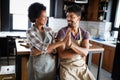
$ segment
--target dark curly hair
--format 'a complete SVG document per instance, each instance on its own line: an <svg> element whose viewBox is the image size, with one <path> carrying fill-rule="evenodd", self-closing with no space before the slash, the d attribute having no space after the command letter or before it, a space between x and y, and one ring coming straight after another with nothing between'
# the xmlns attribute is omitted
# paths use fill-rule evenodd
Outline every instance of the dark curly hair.
<svg viewBox="0 0 120 80"><path fill-rule="evenodd" d="M81 7L78 5L74 4L74 5L69 6L66 11L67 12L73 12L79 16L81 16Z"/></svg>
<svg viewBox="0 0 120 80"><path fill-rule="evenodd" d="M31 22L35 22L36 19L41 15L41 11L46 10L46 7L42 4L37 2L32 4L31 4L28 9L28 16Z"/></svg>

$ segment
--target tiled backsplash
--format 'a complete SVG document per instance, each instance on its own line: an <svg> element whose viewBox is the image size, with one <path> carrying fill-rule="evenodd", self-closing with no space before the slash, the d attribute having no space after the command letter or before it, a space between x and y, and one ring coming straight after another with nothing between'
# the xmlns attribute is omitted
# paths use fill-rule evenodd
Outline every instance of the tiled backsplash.
<svg viewBox="0 0 120 80"><path fill-rule="evenodd" d="M80 26L84 29L88 31L89 31L89 32L92 38L93 37L100 37L100 36L104 38L104 35L102 34L106 34L105 33L110 31L111 29L111 23L109 22L102 22L88 21L80 21ZM49 24L48 25L54 30L52 31L58 32L59 29L63 27L67 26L67 22L66 19L59 18L55 18L51 17L53 18L49 18Z"/></svg>
<svg viewBox="0 0 120 80"><path fill-rule="evenodd" d="M51 17L50 19L49 17L49 21L48 26L52 28L53 31L58 32L58 30L65 26L67 26L67 22L66 19L59 18L55 18Z"/></svg>

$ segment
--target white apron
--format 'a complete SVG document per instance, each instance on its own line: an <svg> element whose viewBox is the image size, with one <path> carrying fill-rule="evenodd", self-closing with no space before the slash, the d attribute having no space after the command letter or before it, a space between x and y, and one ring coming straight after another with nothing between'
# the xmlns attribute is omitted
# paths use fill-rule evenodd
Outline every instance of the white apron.
<svg viewBox="0 0 120 80"><path fill-rule="evenodd" d="M96 80L92 74L89 70L85 62L85 60L83 60L83 58L79 55L76 56L71 59L61 59L60 62L60 80ZM76 43L80 45L80 44L82 40L81 30L79 28L80 40L76 41Z"/></svg>

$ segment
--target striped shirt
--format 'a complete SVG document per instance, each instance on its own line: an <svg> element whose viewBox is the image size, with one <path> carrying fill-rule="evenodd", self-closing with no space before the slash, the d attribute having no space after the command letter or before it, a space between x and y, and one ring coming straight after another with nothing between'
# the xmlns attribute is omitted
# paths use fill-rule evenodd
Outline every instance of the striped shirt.
<svg viewBox="0 0 120 80"><path fill-rule="evenodd" d="M53 36L51 28L47 27L44 27L44 34L43 36L42 34L33 24L33 27L29 28L26 33L28 41L30 45L31 50L33 47L40 51L44 51L42 52L45 53L47 49L47 48L52 41L53 40ZM44 36L44 39L43 37Z"/></svg>

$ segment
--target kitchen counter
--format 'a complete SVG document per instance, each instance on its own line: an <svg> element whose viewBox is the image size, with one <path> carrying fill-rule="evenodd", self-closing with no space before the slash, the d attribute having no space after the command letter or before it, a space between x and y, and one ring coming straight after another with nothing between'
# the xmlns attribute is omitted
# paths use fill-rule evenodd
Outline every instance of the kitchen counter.
<svg viewBox="0 0 120 80"><path fill-rule="evenodd" d="M99 39L94 39L92 38L89 40L102 44L112 47L114 47L115 49L116 45L115 41L106 41Z"/></svg>
<svg viewBox="0 0 120 80"><path fill-rule="evenodd" d="M2 37L13 36L26 37L26 32L20 32L16 31L18 32L14 31L1 31L0 33L0 37Z"/></svg>
<svg viewBox="0 0 120 80"><path fill-rule="evenodd" d="M104 48L103 62L102 67L102 68L111 73L112 71L114 58L116 46L114 41L107 41L95 39L90 39L90 44L98 46ZM99 61L99 54L94 54L92 57L92 63L98 65Z"/></svg>
<svg viewBox="0 0 120 80"><path fill-rule="evenodd" d="M14 51L13 49L15 46L14 39L19 38L26 38L26 32L24 31L25 32L21 31L0 31L0 57L6 57L8 52L8 48L7 50L8 46L11 50L9 50L11 54L12 52L12 56ZM9 60L8 63L9 65Z"/></svg>

